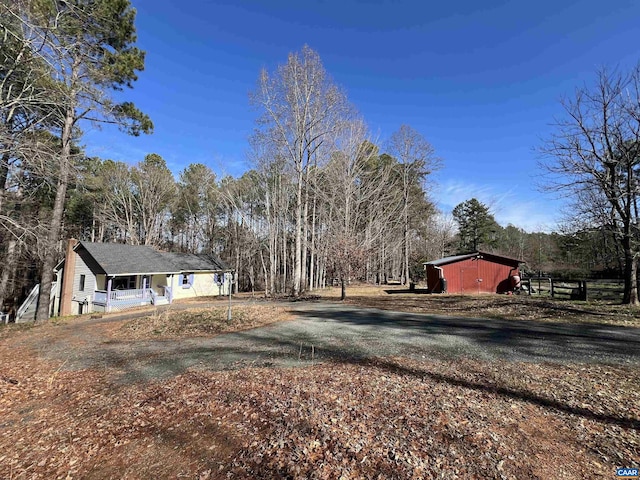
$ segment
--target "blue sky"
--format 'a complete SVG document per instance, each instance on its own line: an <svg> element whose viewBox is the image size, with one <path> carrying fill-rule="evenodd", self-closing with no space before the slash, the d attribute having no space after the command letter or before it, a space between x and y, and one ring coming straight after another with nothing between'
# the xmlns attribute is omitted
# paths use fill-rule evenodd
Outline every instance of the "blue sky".
<svg viewBox="0 0 640 480"><path fill-rule="evenodd" d="M554 116L562 114L558 100L594 78L596 69L604 66L626 68L640 61L640 2L635 0L585 1L412 1L211 1L131 0L137 11L138 45L147 52L146 66L133 90L125 94L154 120L155 134L137 138L125 136L114 129L88 130L84 140L89 154L135 164L151 151L162 155L176 175L191 162L205 163L219 174L240 175L251 166L246 163L247 137L253 130L258 113L248 103L248 93L255 88L260 68L273 69L305 44L318 52L326 69L367 121L374 137L381 145L401 124L409 124L432 142L445 167L436 175L432 196L445 212L472 196L491 206L498 222L505 226L510 223L530 231L554 228L563 202L539 191L541 180L534 149L549 135Z"/></svg>

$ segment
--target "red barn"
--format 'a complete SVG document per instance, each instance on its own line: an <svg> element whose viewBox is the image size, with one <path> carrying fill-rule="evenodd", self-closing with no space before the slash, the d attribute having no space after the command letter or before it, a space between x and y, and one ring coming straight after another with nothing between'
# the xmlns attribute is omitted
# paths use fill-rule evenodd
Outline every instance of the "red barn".
<svg viewBox="0 0 640 480"><path fill-rule="evenodd" d="M503 293L514 290L520 281L519 265L524 262L520 260L483 252L476 252L467 254L448 257L433 261L424 263L424 267L426 271L428 289L433 293L462 293L467 294L490 293Z"/></svg>

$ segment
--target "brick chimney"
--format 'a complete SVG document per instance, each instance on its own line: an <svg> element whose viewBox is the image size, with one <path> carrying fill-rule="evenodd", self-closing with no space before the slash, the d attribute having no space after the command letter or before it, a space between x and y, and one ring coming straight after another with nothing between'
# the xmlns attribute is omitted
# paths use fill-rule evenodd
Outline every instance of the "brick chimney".
<svg viewBox="0 0 640 480"><path fill-rule="evenodd" d="M76 252L75 254L74 247L78 244L78 240L71 238L67 241L65 260L62 279L60 305L60 315L63 316L71 315L72 311L72 306L73 286L75 274Z"/></svg>

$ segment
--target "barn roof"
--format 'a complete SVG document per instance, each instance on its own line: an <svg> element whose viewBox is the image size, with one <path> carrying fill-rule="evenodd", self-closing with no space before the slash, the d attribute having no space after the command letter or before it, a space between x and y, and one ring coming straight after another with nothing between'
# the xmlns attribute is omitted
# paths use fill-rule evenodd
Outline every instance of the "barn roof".
<svg viewBox="0 0 640 480"><path fill-rule="evenodd" d="M427 265L440 266L472 258L486 258L488 260L496 261L500 263L513 264L526 263L522 260L480 251L476 251L476 252L446 257L428 262L424 262L423 265Z"/></svg>
<svg viewBox="0 0 640 480"><path fill-rule="evenodd" d="M123 275L173 273L205 271L226 271L230 270L221 260L213 255L204 255L185 253L174 253L160 252L149 246L129 245L113 243L103 243L81 242L75 247L76 251L85 250L92 258L98 268L108 275Z"/></svg>

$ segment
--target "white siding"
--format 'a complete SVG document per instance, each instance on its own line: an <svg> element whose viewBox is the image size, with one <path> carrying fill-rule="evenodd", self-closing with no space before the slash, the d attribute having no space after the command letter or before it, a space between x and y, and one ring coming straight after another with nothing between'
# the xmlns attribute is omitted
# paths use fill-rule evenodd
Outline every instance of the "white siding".
<svg viewBox="0 0 640 480"><path fill-rule="evenodd" d="M89 296L92 301L96 288L96 277L83 260L81 256L76 254L75 259L75 269L73 281L72 302L71 314L76 315L80 313L80 303L85 301ZM91 311L90 309L91 303L83 305L83 313L87 313ZM84 288L83 292L80 290L81 282L81 275L85 275Z"/></svg>
<svg viewBox="0 0 640 480"><path fill-rule="evenodd" d="M56 283L55 288L52 288L52 295L54 296L53 305L53 316L59 316L60 308L61 292L61 288L64 269L61 269L56 275Z"/></svg>

